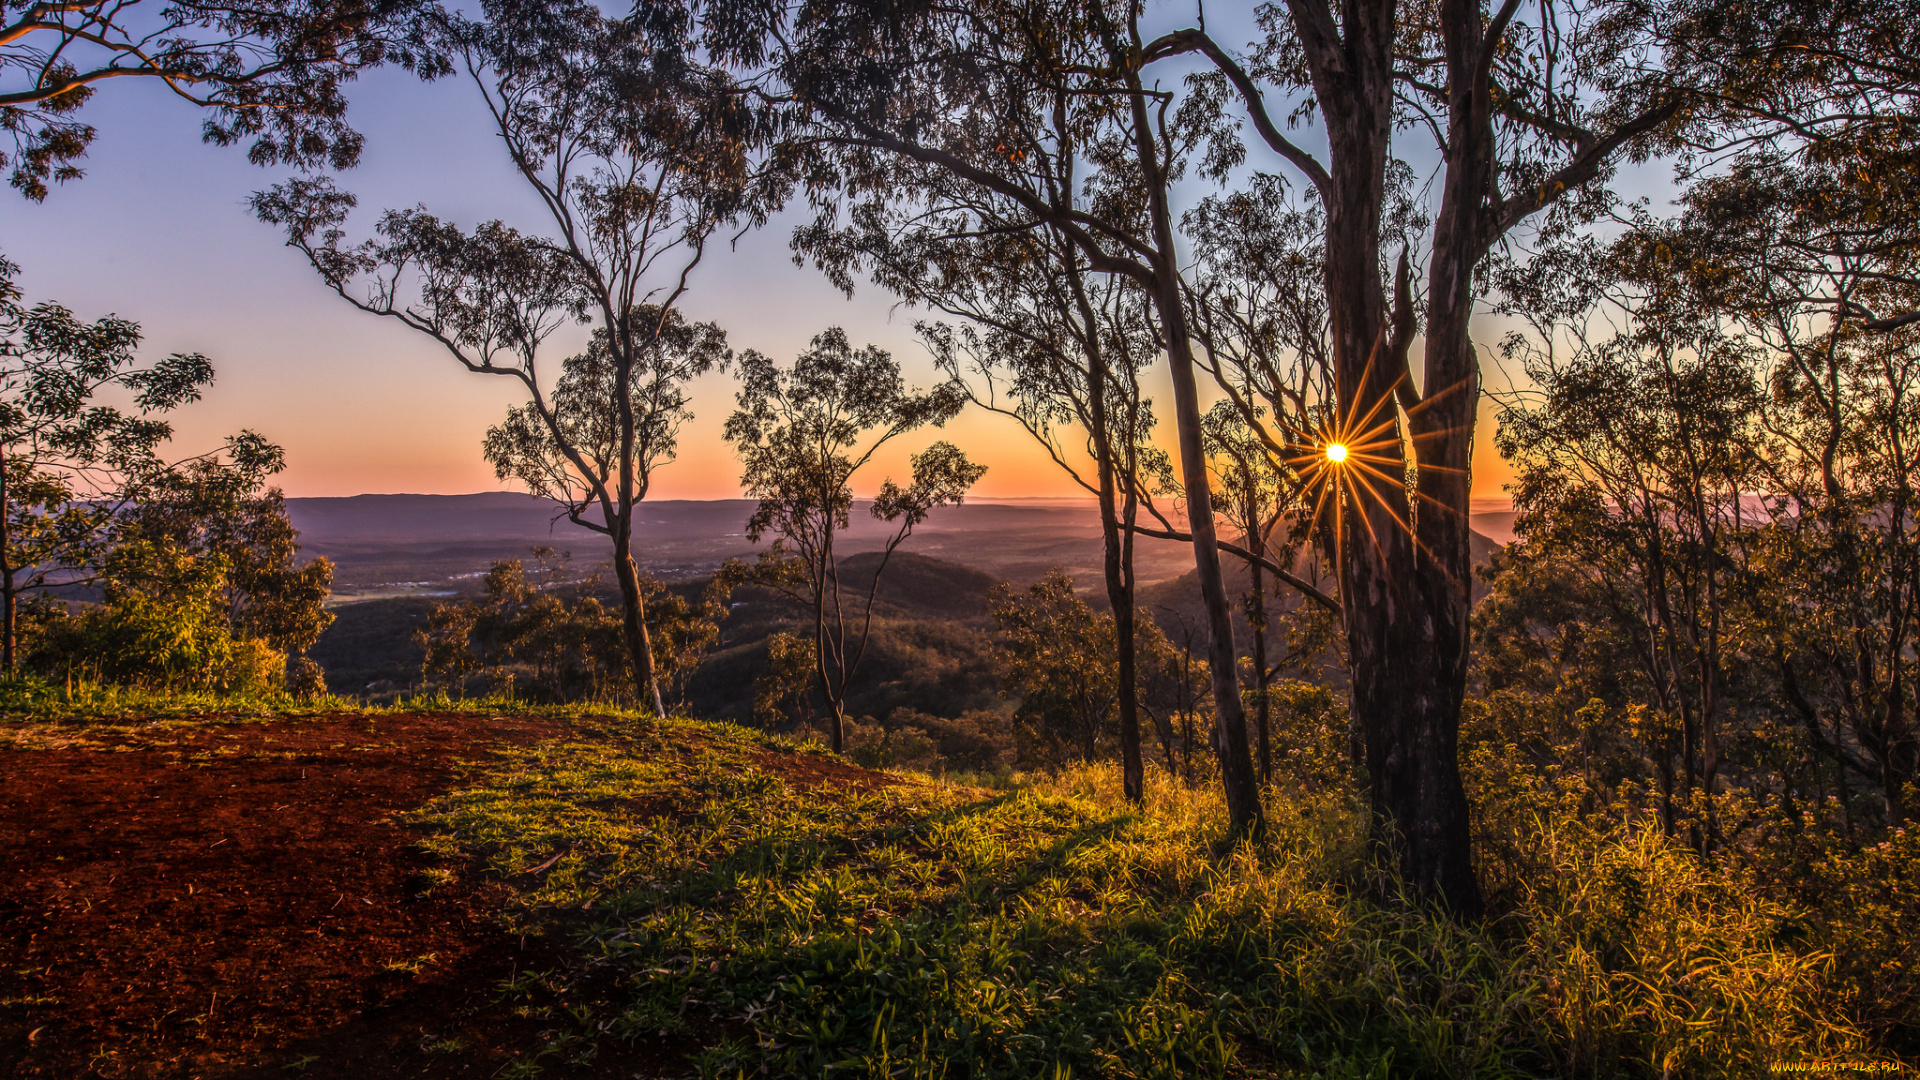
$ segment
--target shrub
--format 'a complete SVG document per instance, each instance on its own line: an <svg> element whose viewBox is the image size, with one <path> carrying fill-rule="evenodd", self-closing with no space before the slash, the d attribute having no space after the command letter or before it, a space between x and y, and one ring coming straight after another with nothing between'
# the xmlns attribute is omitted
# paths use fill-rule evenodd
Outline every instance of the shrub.
<svg viewBox="0 0 1920 1080"><path fill-rule="evenodd" d="M290 659L287 665L286 688L289 695L302 700L309 700L327 696L328 690L322 666L308 656L300 655Z"/></svg>
<svg viewBox="0 0 1920 1080"><path fill-rule="evenodd" d="M947 764L936 743L923 728L907 725L882 725L868 717L847 719L845 734L849 757L857 763L871 769L905 769L930 773L944 772Z"/></svg>
<svg viewBox="0 0 1920 1080"><path fill-rule="evenodd" d="M79 672L97 681L156 690L247 692L274 690L282 685L286 656L263 641L233 634L225 601L226 563L218 556L196 557L172 545L141 541L123 546L109 559L104 581L104 603L81 608L77 613L51 608L38 613L32 663L46 673Z"/></svg>

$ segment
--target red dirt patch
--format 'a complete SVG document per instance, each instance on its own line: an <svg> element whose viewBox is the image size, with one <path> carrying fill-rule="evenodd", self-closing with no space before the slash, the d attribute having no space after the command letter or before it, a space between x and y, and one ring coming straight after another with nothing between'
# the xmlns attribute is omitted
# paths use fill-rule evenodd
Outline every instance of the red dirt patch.
<svg viewBox="0 0 1920 1080"><path fill-rule="evenodd" d="M434 714L401 716L336 715L313 719L161 729L106 737L104 748L0 751L0 1075L27 1077L230 1077L248 1075L368 1078L491 1076L512 1054L538 1047L541 1022L502 998L499 986L514 973L557 966L541 944L507 937L489 920L502 901L497 888L460 883L424 894L426 860L411 847L414 835L391 819L451 787L458 758L480 759L489 747L559 736L567 725L539 719ZM545 1076L599 1075L547 1059Z"/></svg>

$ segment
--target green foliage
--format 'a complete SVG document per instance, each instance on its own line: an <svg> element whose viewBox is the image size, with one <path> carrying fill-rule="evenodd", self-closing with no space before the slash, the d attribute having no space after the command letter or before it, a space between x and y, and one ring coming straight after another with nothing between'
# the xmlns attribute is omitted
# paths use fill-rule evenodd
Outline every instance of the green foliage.
<svg viewBox="0 0 1920 1080"><path fill-rule="evenodd" d="M332 619L323 609L333 570L324 558L297 565L298 545L280 493L262 486L285 463L280 449L250 431L229 439L223 450L170 465L160 455L172 429L159 415L196 400L214 375L206 357L181 353L142 367L136 358L140 327L111 315L88 325L53 303L23 310L11 281L15 268L0 259L0 605L5 608L0 665L12 669L22 643L39 670L156 688L245 691L280 683L286 652L309 648ZM97 586L105 604L74 614L50 598L23 608L21 600L59 588ZM132 413L97 399L115 392L132 394Z"/></svg>
<svg viewBox="0 0 1920 1080"><path fill-rule="evenodd" d="M411 637L423 654L422 674L427 684L464 693L471 677L477 676L490 692L508 695L517 688L532 700L554 703L588 700L611 702L633 694L633 679L621 633L620 615L601 602L598 577L569 578L570 556L537 546L531 571L522 559L496 561L484 577L481 599L435 604ZM653 669L669 700L683 700L688 679L716 642L731 582L717 577L693 600L643 577Z"/></svg>
<svg viewBox="0 0 1920 1080"><path fill-rule="evenodd" d="M848 758L866 768L877 770L910 770L923 773L937 774L947 772L947 760L940 754L938 743L924 728L905 722L907 718L896 716L891 724L883 725L866 718L849 718L847 725Z"/></svg>
<svg viewBox="0 0 1920 1080"><path fill-rule="evenodd" d="M810 721L812 715L808 700L815 676L816 656L812 640L791 633L778 632L767 638L765 666L754 684L753 718L769 728L788 726L797 727Z"/></svg>
<svg viewBox="0 0 1920 1080"><path fill-rule="evenodd" d="M738 406L724 427L743 464L742 486L757 505L745 528L751 542L774 539L753 569L737 563L725 577L755 582L785 594L812 613L817 680L828 707L831 744L841 749L847 693L870 644L875 601L889 557L936 508L960 504L986 470L950 443L937 442L911 458L912 479L905 487L886 477L869 508L873 517L890 525L881 558L863 589L848 582L845 603L835 537L848 528L853 500L852 479L888 442L926 425L941 426L959 412L965 398L951 383L922 394L906 390L894 357L873 345L855 349L839 327L819 333L788 368L753 350L741 355Z"/></svg>
<svg viewBox="0 0 1920 1080"><path fill-rule="evenodd" d="M106 729L147 727L156 724L203 723L213 716L239 721L306 715L360 708L356 700L328 695L301 699L271 684L240 691L197 691L184 688L158 689L96 681L83 671L56 680L24 670L0 682L0 742L16 745L56 744Z"/></svg>
<svg viewBox="0 0 1920 1080"><path fill-rule="evenodd" d="M998 627L995 653L997 672L1004 691L1020 700L1014 712L1015 739L1021 766L1034 769L1109 756L1115 733L1110 717L1117 699L1118 667L1114 619L1110 615L1094 613L1074 592L1072 580L1056 569L1021 594L1006 584L995 590L992 611Z"/></svg>
<svg viewBox="0 0 1920 1080"><path fill-rule="evenodd" d="M536 549L536 566L531 576L520 558L495 562L483 580L484 595L477 600L436 604L413 637L423 653L422 675L427 683L464 692L469 674L478 673L490 689L501 694L517 689L534 700L560 702L588 698L609 699L631 687L617 617L598 601L594 581L564 582L564 563L549 549Z"/></svg>
<svg viewBox="0 0 1920 1080"><path fill-rule="evenodd" d="M1087 763L1111 757L1117 746L1116 708L1119 675L1116 627L1112 614L1093 611L1074 589L1073 580L1055 569L1023 593L1004 583L993 590L989 607L997 628L994 649L995 673L1003 693L1017 700L1013 715L1013 743L1020 768L1044 769L1075 761ZM1206 664L1175 648L1143 612L1135 613L1136 678L1142 706L1156 722L1169 762L1176 742L1192 746L1192 724L1206 681ZM1185 720L1184 732L1174 732L1171 717Z"/></svg>
<svg viewBox="0 0 1920 1080"><path fill-rule="evenodd" d="M1305 792L1341 791L1353 782L1355 771L1351 731L1345 703L1325 687L1296 680L1281 680L1267 689L1274 752L1274 782L1283 789Z"/></svg>
<svg viewBox="0 0 1920 1080"><path fill-rule="evenodd" d="M229 440L224 454L203 456L157 474L146 482L117 525L122 535L171 544L199 556L217 556L228 564L224 595L228 619L236 632L258 639L285 653L305 653L335 618L323 608L332 584L333 566L324 556L300 562L298 535L286 513L285 498L279 489L265 486L269 477L285 468L283 450L250 431Z"/></svg>
<svg viewBox="0 0 1920 1080"><path fill-rule="evenodd" d="M299 656L290 659L287 666L286 679L286 690L289 695L299 700L309 700L328 697L328 689L323 668L308 656Z"/></svg>
<svg viewBox="0 0 1920 1080"><path fill-rule="evenodd" d="M1272 797L1268 841L1219 849L1226 818L1219 798L1150 773L1143 805L1122 805L1113 767L1076 767L997 793L927 782L878 789L801 786L745 732L678 722L609 727L557 744L513 750L421 814L429 849L453 862L473 853L518 888L515 922L568 941L576 959L546 977L562 987L594 970L622 990L551 1024L611 1054L625 1040L712 1031L701 1016L733 1017L745 1034L708 1045L693 1063L707 1075L977 1076L1750 1076L1784 1060L1886 1058L1864 1034L1831 943L1808 931L1815 910L1768 894L1753 869L1708 863L1641 820L1606 834L1562 832L1546 818L1511 823L1540 869L1499 920L1469 929L1419 905L1371 900L1353 881L1367 874L1364 805L1353 787Z"/></svg>
<svg viewBox="0 0 1920 1080"><path fill-rule="evenodd" d="M155 690L246 693L280 686L287 657L262 640L235 633L225 606L229 564L219 556L194 556L173 545L142 540L116 548L103 569L104 603L71 615L55 612L43 627L30 662L42 671L80 670L92 679Z"/></svg>
<svg viewBox="0 0 1920 1080"><path fill-rule="evenodd" d="M0 110L0 136L12 139L12 154L0 153L0 167L13 166L8 182L29 200L45 200L49 182L74 181L96 130L76 117L100 84L129 77L161 83L176 96L208 110L204 139L225 146L251 138L249 157L254 163L346 168L357 162L363 139L345 123L345 86L364 68L395 60L425 76L446 71L446 62L420 42L414 23L421 5L407 1L366 5L273 0L262 3L143 4L85 0L49 8L15 6L8 10L8 50L0 58L9 88Z"/></svg>
<svg viewBox="0 0 1920 1080"><path fill-rule="evenodd" d="M1787 167L1779 140L1747 143L1728 172L1696 181L1677 220L1642 222L1610 246L1590 237L1556 238L1529 269L1505 282L1510 310L1532 319L1537 334L1507 339L1541 394L1503 413L1499 447L1516 467L1519 544L1489 568L1490 599L1475 614L1489 713L1541 763L1576 743L1602 803L1623 783L1656 790L1662 821L1710 849L1760 825L1749 806L1792 818L1806 805L1852 829L1905 822L1920 770L1913 642L1920 606L1920 494L1912 485L1912 448L1920 431L1920 339L1895 325L1869 326L1871 310L1912 306L1911 236L1893 221L1838 223L1828 215L1886 179L1833 175L1815 158ZM1842 157L1872 150L1850 142L1877 125L1811 105L1827 93L1875 95L1836 66L1814 84L1797 83L1825 64L1784 51L1777 69L1716 73L1792 111L1813 107ZM1836 9L1790 4L1756 22L1758 7L1735 3L1709 34L1742 51L1815 21L1865 55L1888 43L1834 18ZM1632 724L1580 735L1569 725L1590 700ZM1618 327L1611 335L1576 333L1561 351L1556 334L1605 320Z"/></svg>
<svg viewBox="0 0 1920 1080"><path fill-rule="evenodd" d="M1902 827L1864 845L1837 798L1798 805L1757 785L1728 785L1711 804L1701 791L1674 807L1671 829L1661 776L1647 749L1671 744L1672 727L1644 703L1613 705L1598 695L1579 705L1508 688L1469 701L1462 735L1463 771L1474 803L1473 834L1483 881L1495 903L1524 911L1542 904L1578 903L1589 927L1562 926L1568 963L1586 969L1593 1002L1569 1003L1583 1018L1569 1066L1603 1075L1616 1068L1593 1040L1630 1013L1675 1030L1726 1010L1748 1008L1747 998L1787 986L1800 998L1825 1000L1847 1026L1898 1054L1920 1051L1920 1028L1912 1022L1920 988L1914 943L1920 930L1920 850ZM1668 953L1664 969L1691 972L1684 1001L1655 1001L1643 985L1617 976L1633 949ZM1717 905L1748 916L1719 927L1692 921ZM1727 826L1719 844L1700 843L1710 810ZM1648 921L1647 903L1668 903L1668 914ZM1676 1062L1676 1072L1700 1067Z"/></svg>
<svg viewBox="0 0 1920 1080"><path fill-rule="evenodd" d="M159 415L196 400L213 377L211 362L199 354L177 354L143 367L135 355L142 335L138 324L110 315L88 324L51 301L27 308L13 280L19 269L0 256L0 606L4 607L5 631L0 644L0 665L11 670L16 659L15 619L21 598L88 579L114 545L118 509L151 477L168 471L159 454L172 429ZM100 399L118 393L132 395L131 412Z"/></svg>
<svg viewBox="0 0 1920 1080"><path fill-rule="evenodd" d="M620 332L627 353L614 349L607 328L596 328L586 350L563 361L561 375L549 396L510 410L506 419L488 431L482 447L498 478L517 480L533 493L570 508L574 520L594 521L589 511L614 485L623 455L641 478L676 455L679 428L691 416L685 384L730 359L722 329L713 323L688 323L679 311L645 304L635 307ZM635 405L630 423L621 423L617 384L624 376L627 396Z"/></svg>

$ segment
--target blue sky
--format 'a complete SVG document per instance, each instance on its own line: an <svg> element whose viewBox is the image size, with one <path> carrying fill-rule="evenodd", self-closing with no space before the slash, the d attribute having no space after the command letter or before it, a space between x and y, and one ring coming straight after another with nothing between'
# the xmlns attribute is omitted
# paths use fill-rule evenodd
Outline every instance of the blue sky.
<svg viewBox="0 0 1920 1080"><path fill-rule="evenodd" d="M198 111L155 86L128 82L105 86L84 114L100 131L81 181L58 186L42 205L0 194L0 249L24 268L21 283L30 300L55 299L87 318L113 312L142 323L152 352L200 351L214 359L220 378L205 400L178 414L179 445L186 452L211 447L226 433L248 426L287 446L291 466L281 479L289 495L341 495L365 492L464 492L501 488L478 451L484 430L520 399L513 382L465 373L428 341L398 325L356 311L329 292L275 230L252 219L246 198L280 177L248 164L242 151L201 144ZM509 167L470 84L459 77L428 85L393 69L368 73L352 90L352 122L368 137L363 164L341 178L361 198L360 230L383 208L420 204L466 225L495 217L538 230L543 215ZM854 339L893 349L915 383L935 376L911 330L917 314L868 287L849 300L814 272L793 266L787 249L788 218L711 255L696 274L685 310L726 327L733 345L788 357L827 325L842 324ZM859 486L866 491L932 438L950 437L991 468L978 493L989 497L1079 494L1019 431L997 417L970 414L941 434L925 433L896 447ZM727 377L704 378L693 391L696 419L682 436L683 459L658 474L654 497L722 498L737 493L735 467L718 431L733 402ZM1229 42L1252 36L1251 20L1243 8L1209 10L1212 32ZM1503 476L1484 422L1477 468L1480 494L1495 494ZM1168 27L1191 20L1194 9L1186 3L1160 6L1154 16ZM1480 340L1490 345L1499 328L1489 325ZM1163 403L1172 397L1161 382L1154 394ZM1255 151L1253 165L1275 167Z"/></svg>

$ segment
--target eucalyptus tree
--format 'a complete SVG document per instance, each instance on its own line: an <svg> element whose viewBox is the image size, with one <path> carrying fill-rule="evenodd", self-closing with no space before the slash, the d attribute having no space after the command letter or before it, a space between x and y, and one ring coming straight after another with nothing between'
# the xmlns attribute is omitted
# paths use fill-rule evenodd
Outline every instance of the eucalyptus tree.
<svg viewBox="0 0 1920 1080"><path fill-rule="evenodd" d="M1760 145L1737 167L1690 184L1671 220L1643 219L1607 250L1564 256L1617 275L1636 290L1629 315L1640 326L1711 324L1721 336L1747 343L1749 376L1766 390L1755 417L1763 433L1750 490L1764 497L1749 511L1761 529L1754 557L1764 568L1747 594L1750 653L1775 674L1779 698L1791 706L1812 749L1831 763L1842 794L1861 781L1877 794L1890 825L1910 816L1908 786L1920 771L1920 716L1911 648L1920 611L1920 505L1911 475L1920 430L1920 333L1898 313L1920 307L1920 279L1914 278L1914 245L1899 234L1920 204L1914 192L1879 191L1869 208L1860 187L1870 179L1835 175L1825 164L1782 160L1779 146ZM1846 222L1834 216L1836 199L1853 206L1859 215Z"/></svg>
<svg viewBox="0 0 1920 1080"><path fill-rule="evenodd" d="M1669 14L1662 6L1570 0L1526 10L1515 0L1487 9L1477 0L1449 0L1424 8L1380 0L1359 4L1292 3L1271 13L1251 64L1233 57L1200 28L1166 34L1145 49L1143 63L1181 54L1201 54L1235 87L1261 140L1312 187L1324 216L1323 266L1335 409L1328 445L1365 449L1340 453L1351 537L1340 566L1352 679L1352 712L1365 737L1377 840L1396 850L1407 883L1464 914L1479 910L1456 750L1468 655L1470 458L1479 399L1480 367L1469 324L1481 291L1475 277L1506 236L1544 210L1549 225L1571 228L1612 205L1604 183L1619 160L1651 154L1684 118L1689 96L1652 47ZM1389 172L1400 132L1431 139L1445 158L1425 248L1424 302L1397 300L1390 318L1383 248L1393 200ZM1319 115L1328 148L1318 157L1284 135L1266 103L1261 83ZM1417 331L1425 337L1420 376L1414 380L1410 355Z"/></svg>
<svg viewBox="0 0 1920 1080"><path fill-rule="evenodd" d="M1792 352L1767 374L1770 394L1762 422L1783 451L1765 461L1764 483L1774 496L1774 508L1762 554L1757 626L1773 631L1761 652L1777 672L1783 696L1819 754L1833 761L1843 792L1855 776L1877 795L1888 827L1912 820L1914 783L1920 776L1920 668L1913 645L1920 639L1920 502L1913 478L1916 446L1920 444L1920 345L1911 329L1898 333L1848 335L1843 341Z"/></svg>
<svg viewBox="0 0 1920 1080"><path fill-rule="evenodd" d="M0 621L0 668L11 673L17 659L18 606L21 596L90 580L116 544L120 512L147 481L168 471L159 451L173 432L161 415L198 398L214 377L211 362L200 354L174 354L143 366L136 354L142 335L137 323L111 315L86 323L62 306L47 301L27 308L14 281L18 268L0 256ZM130 394L131 409L110 402Z"/></svg>
<svg viewBox="0 0 1920 1080"><path fill-rule="evenodd" d="M938 365L972 403L1016 421L1071 479L1098 499L1103 539L1103 579L1116 624L1117 702L1124 793L1129 800L1142 798L1144 784L1134 663L1133 544L1139 505L1168 467L1165 454L1151 443L1152 404L1141 392L1140 377L1158 349L1143 295L1129 282L1093 274L1079 251L1046 229L1032 229L1017 206L970 185L950 183L938 170L922 170L917 189L928 212L899 230L868 219L835 227L821 220L797 233L796 244L847 289L855 268L866 268L877 283L905 299L965 320L960 326L923 322L919 328ZM1093 475L1075 461L1064 432L1080 430ZM1063 159L1054 165L1063 185L1072 188L1075 162Z"/></svg>
<svg viewBox="0 0 1920 1080"><path fill-rule="evenodd" d="M225 146L252 139L249 156L256 164L349 167L358 159L364 139L346 124L346 88L364 68L395 61L429 76L444 71L444 60L420 33L423 0L263 0L246 4L192 0L8 0L0 5L0 132L12 139L13 153L0 155L0 167L12 165L10 183L30 200L43 200L49 183L73 180L97 131L77 116L97 90L111 82L130 79L161 84L177 98L209 110L205 140Z"/></svg>
<svg viewBox="0 0 1920 1080"><path fill-rule="evenodd" d="M1456 750L1468 646L1470 460L1480 372L1470 330L1482 263L1510 232L1546 208L1570 223L1611 206L1603 182L1619 159L1649 154L1684 119L1687 100L1660 46L1668 8L1619 0L1566 0L1528 9L1508 0L1489 12L1476 0L1403 7L1393 0L1299 1L1262 10L1263 39L1242 59L1197 26L1148 36L1143 4L1087 0L1041 5L814 4L796 11L762 0L738 0L702 8L707 40L733 63L756 69L763 94L791 103L794 128L811 140L815 198L830 212L881 218L914 214L904 161L1002 195L1080 249L1093 271L1130 277L1151 299L1173 378L1180 470L1208 624L1229 816L1236 829L1257 828L1260 812L1233 670L1232 626L1206 484L1192 326L1176 238L1173 189L1196 163L1199 179L1226 179L1246 158L1236 118L1313 191L1325 215L1324 273L1339 442L1375 443L1377 461L1345 470L1354 535L1341 569L1355 718L1366 737L1376 840L1395 855L1409 888L1467 915L1480 909ZM1390 330L1382 234L1396 137L1440 145L1444 161L1425 258L1424 368L1416 386L1409 361L1418 326ZM1043 172L1063 134L1141 208L1120 215L1078 189L1062 192ZM1312 115L1328 142L1320 156L1288 137L1286 127Z"/></svg>
<svg viewBox="0 0 1920 1080"><path fill-rule="evenodd" d="M1001 201L991 228L1044 229L1077 255L1091 275L1124 277L1150 301L1155 329L1171 363L1179 460L1198 577L1207 607L1219 751L1231 827L1241 834L1261 829L1262 815L1235 675L1231 599L1226 595L1206 477L1191 335L1183 300L1170 185L1194 168L1222 176L1239 161L1238 142L1220 116L1224 83L1204 81L1180 108L1142 83L1136 10L1112 12L1103 4L918 6L826 4L796 12L758 0L742 0L703 8L705 40L722 57L753 70L758 92L786 107L788 147L815 203L822 232L850 223L892 229L927 209L927 188L972 189Z"/></svg>
<svg viewBox="0 0 1920 1080"><path fill-rule="evenodd" d="M912 477L907 487L885 478L869 507L872 518L892 525L863 594L843 595L836 539L851 524L853 478L892 440L927 425L940 426L957 414L965 399L949 384L921 394L906 389L892 355L871 345L856 350L838 327L816 336L809 347L784 369L762 354L750 351L740 357L738 406L724 427L743 464L742 487L758 504L746 527L751 542L773 539L753 577L803 603L812 613L814 672L829 710L830 742L836 752L845 749L845 698L870 643L875 598L890 556L937 507L958 504L985 471L950 443L938 442L911 458Z"/></svg>
<svg viewBox="0 0 1920 1080"><path fill-rule="evenodd" d="M1676 213L1665 220L1637 212L1630 231L1612 245L1570 240L1548 247L1539 273L1502 274L1512 308L1580 322L1599 282L1623 287L1604 297L1642 337L1649 327L1710 326L1721 339L1744 343L1747 374L1763 391L1755 406L1747 540L1736 553L1757 567L1739 595L1743 675L1768 670L1807 747L1832 766L1831 781L1852 813L1853 789L1861 782L1878 796L1890 823L1910 815L1906 790L1920 764L1911 646L1920 604L1920 550L1911 469L1915 432L1916 323L1920 323L1920 232L1914 228L1920 142L1920 34L1904 5L1858 0L1836 3L1684 4L1668 53L1705 92L1682 144L1690 157Z"/></svg>
<svg viewBox="0 0 1920 1080"><path fill-rule="evenodd" d="M528 399L488 436L486 448L498 471L559 502L569 519L608 537L623 610L623 637L638 694L656 712L664 710L648 638L644 590L634 555L636 507L646 496L653 471L674 456L676 431L688 415L684 384L727 360L722 331L710 324L687 324L676 308L718 229L758 218L780 191L758 171L751 150L755 119L720 71L700 65L684 41L663 37L657 24L606 16L594 4L491 0L477 22L448 16L437 40L458 59L522 181L548 219L549 235L530 235L495 219L467 230L418 208L384 213L371 239L350 245L343 227L355 198L325 178L292 180L254 197L260 218L282 227L329 287L360 309L394 320L442 345L467 371L518 381ZM593 325L585 350L553 362L554 336L575 323Z"/></svg>
<svg viewBox="0 0 1920 1080"><path fill-rule="evenodd" d="M1751 272L1779 279L1779 292L1797 288L1796 303L1835 321L1836 329L1883 333L1920 323L1920 220L1912 212L1915 191L1920 189L1920 21L1902 0L1697 0L1685 6L1687 39L1675 41L1674 56L1710 94L1686 143L1694 155L1683 199L1688 218L1719 220L1733 231L1702 253L1715 266L1748 266Z"/></svg>
<svg viewBox="0 0 1920 1080"><path fill-rule="evenodd" d="M1090 279L1077 253L1043 234L1026 237L1042 250L998 263L980 261L984 278L977 289L931 301L943 310L973 320L955 329L944 324L921 327L938 363L978 406L1013 419L1075 483L1097 498L1102 531L1103 580L1115 627L1115 690L1124 797L1136 801L1144 796L1144 768L1139 722L1134 547L1140 508L1167 477L1170 465L1164 452L1152 443L1153 403L1142 393L1141 376L1158 351L1137 291L1128 283ZM1073 458L1068 432L1081 431L1080 447L1094 467L1090 478Z"/></svg>
<svg viewBox="0 0 1920 1080"><path fill-rule="evenodd" d="M1738 710L1728 690L1745 596L1751 593L1751 531L1765 519L1747 500L1760 475L1762 402L1751 346L1722 333L1712 318L1636 320L1632 332L1606 337L1561 358L1538 346L1524 351L1526 372L1541 391L1537 405L1503 412L1498 446L1516 467L1515 504L1528 547L1580 566L1631 650L1645 703L1653 706L1651 752L1659 778L1662 823L1670 831L1685 817L1695 843L1705 850L1721 840L1717 810L1728 723Z"/></svg>

